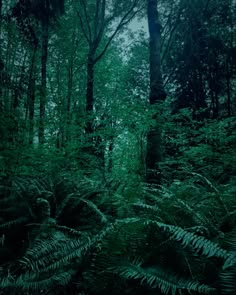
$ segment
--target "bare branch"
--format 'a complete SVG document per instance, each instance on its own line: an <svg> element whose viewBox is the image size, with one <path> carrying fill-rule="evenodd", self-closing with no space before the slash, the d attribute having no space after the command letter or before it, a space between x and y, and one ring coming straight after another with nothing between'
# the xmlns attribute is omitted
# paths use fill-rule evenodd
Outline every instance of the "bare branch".
<svg viewBox="0 0 236 295"><path fill-rule="evenodd" d="M164 53L162 55L161 60L163 61L169 49L172 39L174 35L174 33L179 25L178 19L179 20L178 18L174 27L173 27L169 35L169 37Z"/></svg>
<svg viewBox="0 0 236 295"><path fill-rule="evenodd" d="M86 3L85 5L85 0L80 0L81 5L82 5L86 21L86 23L88 30L88 38L90 41L91 43L92 38L92 34L90 24L89 17L87 12Z"/></svg>
<svg viewBox="0 0 236 295"><path fill-rule="evenodd" d="M95 35L94 44L97 45L99 44L105 29L105 14L106 4L106 0L102 0L102 6L100 12L99 16L98 14L97 30L97 34Z"/></svg>
<svg viewBox="0 0 236 295"><path fill-rule="evenodd" d="M77 10L77 14L80 22L81 28L85 38L86 38L87 42L89 43L92 41L88 38L90 37L88 36L84 27L84 25L81 17L78 11Z"/></svg>
<svg viewBox="0 0 236 295"><path fill-rule="evenodd" d="M101 0L96 0L96 4L95 15L94 32L94 38L96 38L97 34L98 27L99 17L100 6Z"/></svg>
<svg viewBox="0 0 236 295"><path fill-rule="evenodd" d="M95 58L94 63L95 63L99 60L100 60L107 50L110 44L114 38L120 30L123 27L127 24L136 16L138 12L140 12L142 8L138 9L137 10L133 12L134 8L135 8L139 1L139 0L135 1L134 1L133 5L130 8L125 14L120 21L116 28L112 34L109 38L109 39L104 47L104 48L99 55ZM114 18L110 18L111 21Z"/></svg>

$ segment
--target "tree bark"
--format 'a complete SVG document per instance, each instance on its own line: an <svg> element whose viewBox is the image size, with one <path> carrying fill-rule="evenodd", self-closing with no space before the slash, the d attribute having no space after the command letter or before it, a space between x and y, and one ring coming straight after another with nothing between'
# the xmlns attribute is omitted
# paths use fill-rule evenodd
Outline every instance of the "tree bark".
<svg viewBox="0 0 236 295"><path fill-rule="evenodd" d="M93 121L91 117L93 113L94 101L94 69L95 65L93 53L88 55L87 68L87 80L86 99L86 112L89 117L87 122L86 123L86 132L87 134L91 134L93 132L93 128L92 123Z"/></svg>
<svg viewBox="0 0 236 295"><path fill-rule="evenodd" d="M161 26L158 19L157 4L157 0L148 0L147 14L148 16L149 40L149 51L150 73L150 93L149 98L150 104L154 104L165 99L166 98L166 94L163 88L163 84L161 70Z"/></svg>
<svg viewBox="0 0 236 295"><path fill-rule="evenodd" d="M42 38L41 43L42 41L42 45L41 51L42 49L41 58L41 87L40 102L40 106L39 131L38 136L39 140L39 144L43 144L44 142L44 138L45 128L44 124L45 116L46 96L46 81L47 65L48 47L48 43L49 25L48 18L49 17L45 16L45 19L42 20Z"/></svg>
<svg viewBox="0 0 236 295"><path fill-rule="evenodd" d="M229 118L232 114L231 107L231 86L230 75L231 77L230 72L230 67L228 59L226 62L226 85L227 101L227 111Z"/></svg>
<svg viewBox="0 0 236 295"><path fill-rule="evenodd" d="M33 140L34 122L34 114L35 94L35 64L36 58L37 46L35 46L32 53L32 57L30 66L29 77L27 93L27 101L25 119L27 123L27 119L28 121L28 142L29 144L33 144Z"/></svg>
<svg viewBox="0 0 236 295"><path fill-rule="evenodd" d="M2 18L2 0L0 0L0 34L1 32Z"/></svg>
<svg viewBox="0 0 236 295"><path fill-rule="evenodd" d="M146 167L146 178L147 182L152 183L160 183L160 173L158 165L161 160L161 129L158 123L158 112L157 107L158 103L166 98L166 94L164 90L163 85L161 70L161 56L160 52L161 44L160 40L161 38L161 27L158 20L157 0L147 0L147 10L149 33L149 51L150 73L150 88L149 101L150 105L154 105L155 111L153 118L153 123L149 132L147 136L147 144Z"/></svg>
<svg viewBox="0 0 236 295"><path fill-rule="evenodd" d="M30 81L31 86L30 84L29 102L29 136L29 144L31 145L33 144L34 134L34 114L35 96L35 79L33 76L32 81Z"/></svg>
<svg viewBox="0 0 236 295"><path fill-rule="evenodd" d="M71 136L70 137L71 131L70 133L71 115L71 100L72 96L73 78L73 61L72 58L68 66L68 83L67 94L66 111L66 142L68 142L69 141Z"/></svg>

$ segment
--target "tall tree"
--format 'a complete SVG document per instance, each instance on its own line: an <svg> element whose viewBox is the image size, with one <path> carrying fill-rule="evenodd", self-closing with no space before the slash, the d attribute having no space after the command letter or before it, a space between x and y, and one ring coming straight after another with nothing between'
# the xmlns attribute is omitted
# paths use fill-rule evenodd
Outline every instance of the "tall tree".
<svg viewBox="0 0 236 295"><path fill-rule="evenodd" d="M161 48L161 26L159 22L158 16L157 5L157 0L147 0L147 14L148 18L149 38L149 51L150 73L150 90L149 99L150 105L154 107L153 124L148 134L147 139L147 150L146 161L147 177L147 181L153 183L158 183L161 175L157 173L158 165L161 159L161 133L160 126L158 123L158 104L166 98L166 92L164 91L161 70L161 56L160 52Z"/></svg>
<svg viewBox="0 0 236 295"><path fill-rule="evenodd" d="M181 108L190 108L193 118L200 119L207 117L216 118L222 116L231 115L234 103L232 93L234 86L232 82L235 76L235 61L233 57L235 48L235 30L231 29L235 26L235 22L232 16L235 10L235 4L231 1L214 1L200 0L188 2L184 1L176 2L175 15L180 15L176 20L176 27L170 21L166 23L164 30L164 37L167 32L173 32L169 47L165 43L162 58L162 64L166 74L168 75L167 84L168 90L174 95L173 113L177 113ZM166 18L161 13L162 21Z"/></svg>
<svg viewBox="0 0 236 295"><path fill-rule="evenodd" d="M78 11L78 16L80 20L81 27L88 44L87 67L87 78L86 101L86 111L89 116L91 116L94 108L94 72L95 66L99 60L103 57L112 41L115 37L135 16L140 11L141 1L139 0L133 0L128 3L116 1L109 6L107 0L94 0L90 1L80 0L80 8ZM89 119L86 125L86 133L90 134L93 130L93 120ZM107 36L107 30L113 25L114 28L111 33Z"/></svg>
<svg viewBox="0 0 236 295"><path fill-rule="evenodd" d="M35 15L39 20L41 24L41 83L40 104L40 108L39 131L38 136L40 145L44 142L44 136L45 128L44 124L45 116L46 96L47 72L48 47L49 35L49 29L50 21L56 18L56 16L61 15L64 11L64 0L51 1L49 0L40 0L33 5L32 9Z"/></svg>
<svg viewBox="0 0 236 295"><path fill-rule="evenodd" d="M28 139L29 144L33 144L34 130L34 123L35 103L35 82L36 78L35 76L36 60L37 46L35 46L32 53L30 68L29 73L29 79L27 93L27 97L26 116L26 120L29 119L29 126L28 130L29 136L29 141Z"/></svg>
<svg viewBox="0 0 236 295"><path fill-rule="evenodd" d="M33 42L33 47L37 46L38 39L31 24L32 20L32 16L39 22L41 27L40 32L41 54L41 87L40 91L39 120L39 127L38 136L39 142L41 145L44 141L44 134L45 126L44 126L46 102L47 75L48 44L49 38L49 27L52 21L56 19L57 16L63 14L64 10L64 0L41 0L37 1L23 0L18 0L12 9L12 14L16 19L20 29L30 40L32 44Z"/></svg>

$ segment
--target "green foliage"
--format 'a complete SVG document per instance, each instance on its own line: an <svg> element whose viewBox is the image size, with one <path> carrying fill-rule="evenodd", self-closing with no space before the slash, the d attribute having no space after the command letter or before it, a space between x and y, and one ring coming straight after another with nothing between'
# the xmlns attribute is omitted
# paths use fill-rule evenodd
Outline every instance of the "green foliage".
<svg viewBox="0 0 236 295"><path fill-rule="evenodd" d="M5 200L12 212L15 205L16 220L28 225L25 229L30 235L30 240L25 244L24 253L20 252L16 253L19 258L9 258L5 265L10 265L11 279L2 269L2 277L1 286L2 290L17 290L34 294L42 290L53 292L54 287L60 285L66 290L74 280L79 282L81 291L88 292L92 291L98 294L109 291L111 287L110 282L115 275L117 281L117 295L121 287L125 288L127 282L132 285L140 282L140 288L159 288L164 295L170 291L174 294L182 290L194 291L204 294L212 292L214 288L205 284L204 273L199 273L199 269L210 259L216 268L215 258L224 266L229 277L235 256L220 246L219 242L211 240L212 228L209 220L205 219L204 212L195 212L182 195L174 198L171 191L165 193L165 188L145 188L143 192L143 200L130 202L121 219L119 206L123 206L122 201L117 202L109 201L106 196L109 192L95 181L87 178L82 181L67 179L62 173L64 180L55 179L50 189L57 195L53 197L45 184L18 178L14 187L20 197L25 190L30 197L25 203L21 197L17 203L10 203L10 196ZM2 240L3 250L14 246L9 243L9 232L7 226L18 226L15 220L9 220L2 223L3 236L7 238ZM178 221L178 212L176 208L180 209L188 224L188 228L165 223ZM28 219L23 220L20 216L25 210L29 212ZM47 197L51 210L38 201L40 194L43 204L47 204L45 197ZM80 211L78 220L74 210ZM62 192L62 183L68 192ZM188 214L193 218L191 222L187 218ZM69 192L76 187L77 193ZM180 270L178 263L184 264ZM22 236L12 238L21 240ZM177 264L173 263L174 256ZM55 202L60 202L58 207ZM12 199L17 200L15 195Z"/></svg>
<svg viewBox="0 0 236 295"><path fill-rule="evenodd" d="M226 240L227 246L228 248L234 256L234 258L229 268L221 272L220 276L221 280L222 290L222 294L228 295L233 294L235 293L236 287L235 283L236 273L236 258L235 260L236 254L236 245L235 230L228 235L228 236Z"/></svg>
<svg viewBox="0 0 236 295"><path fill-rule="evenodd" d="M144 31L124 35L125 26L95 67L94 84L94 114L86 114L86 70L88 46L84 30L94 37L97 29L102 27L102 23L95 24L87 12L95 13L102 1L80 1L78 7L65 0L65 12L49 32L44 124L45 128L45 144L38 144L40 85L42 72L40 48L35 45L41 37L37 19L43 17L42 10L33 13L26 7L27 1L3 1L0 29L1 33L0 66L0 288L0 295L46 294L53 295L76 295L209 294L214 293L233 295L236 291L235 281L236 251L235 238L236 216L235 179L236 172L235 91L235 36L233 31L235 8L232 1L202 1L158 1L159 14L162 25L162 67L165 87L168 92L168 98L158 109L158 116L154 118L155 108L148 105L149 83L148 39ZM152 151L154 155L163 149L163 161L159 164L161 175L160 185L146 184L145 179L146 135L151 126L158 126L163 145ZM112 24L111 14L117 21L133 1L114 1L115 7L109 6L109 12L106 16L108 23ZM54 17L63 12L62 1L50 1L49 15ZM108 25L96 50L99 54L111 35L113 27ZM85 131L86 122L93 120L93 132L88 135ZM39 8L45 1L34 1ZM83 24L78 14L82 16Z"/></svg>
<svg viewBox="0 0 236 295"><path fill-rule="evenodd" d="M174 275L160 269L156 268L142 268L139 264L131 263L126 265L115 267L114 272L119 274L122 278L128 279L141 280L141 284L146 284L152 288L159 288L163 294L168 294L171 290L171 294L175 295L177 290L181 293L181 290L187 290L190 294L192 291L196 291L202 294L210 294L215 292L214 288L211 288L205 285L201 285L200 283L192 281L187 281L183 279L180 279Z"/></svg>

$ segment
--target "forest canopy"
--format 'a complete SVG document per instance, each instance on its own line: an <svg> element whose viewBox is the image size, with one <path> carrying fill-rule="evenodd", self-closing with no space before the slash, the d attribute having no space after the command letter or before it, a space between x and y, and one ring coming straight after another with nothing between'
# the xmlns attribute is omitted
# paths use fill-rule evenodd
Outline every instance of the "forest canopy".
<svg viewBox="0 0 236 295"><path fill-rule="evenodd" d="M0 295L46 294L53 295L80 295L203 294L236 295L236 26L236 0L15 0L0 0Z"/></svg>

